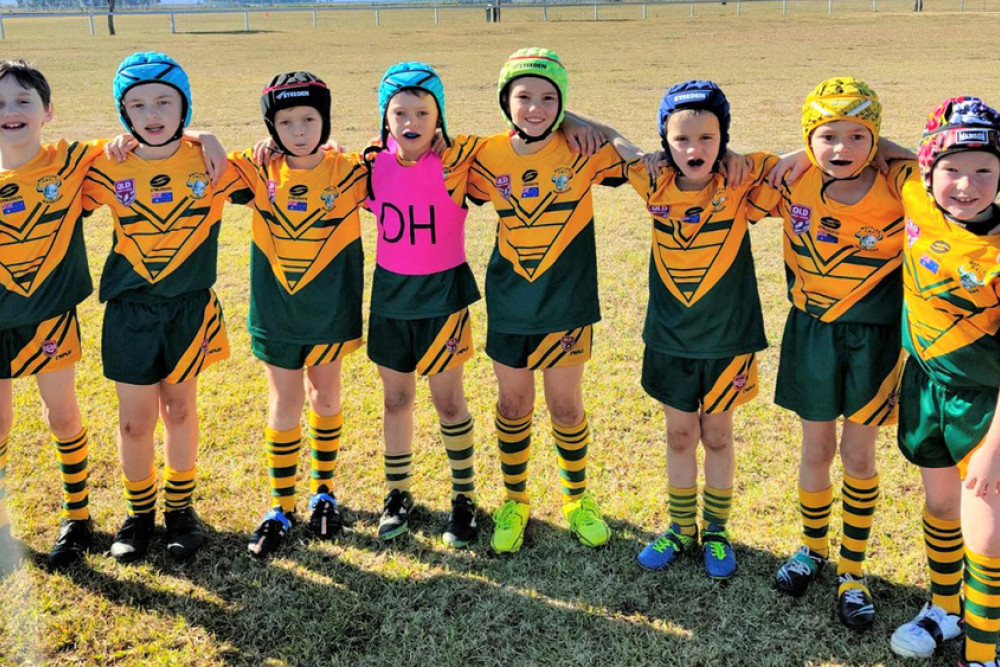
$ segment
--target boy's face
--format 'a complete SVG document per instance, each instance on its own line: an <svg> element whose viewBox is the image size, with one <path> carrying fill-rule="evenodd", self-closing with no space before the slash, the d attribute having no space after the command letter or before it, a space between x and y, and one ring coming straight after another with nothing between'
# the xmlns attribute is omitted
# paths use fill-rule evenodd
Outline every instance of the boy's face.
<svg viewBox="0 0 1000 667"><path fill-rule="evenodd" d="M22 87L13 76L5 76L0 81L0 145L12 147L30 145L39 145L41 141L41 130L44 123L51 121L53 116L53 108L51 102L46 108L37 90Z"/></svg>
<svg viewBox="0 0 1000 667"><path fill-rule="evenodd" d="M556 120L559 114L559 95L554 85L546 79L533 76L517 78L510 86L509 97L510 114L514 124L528 135L534 137L542 135Z"/></svg>
<svg viewBox="0 0 1000 667"><path fill-rule="evenodd" d="M409 91L402 91L391 97L386 110L386 116L390 134L404 151L411 152L421 152L427 150L433 141L438 123L438 110L434 97L430 94L421 94Z"/></svg>
<svg viewBox="0 0 1000 667"><path fill-rule="evenodd" d="M719 155L721 139L719 121L715 114L707 111L681 110L670 115L667 121L666 135L673 162L686 178L694 180L708 179L711 175L713 167Z"/></svg>
<svg viewBox="0 0 1000 667"><path fill-rule="evenodd" d="M872 149L873 137L870 131L864 126L856 122L840 120L822 124L811 134L810 145L816 160L822 170L835 179L848 178L857 174L862 168Z"/></svg>
<svg viewBox="0 0 1000 667"><path fill-rule="evenodd" d="M298 106L279 110L274 116L274 126L283 145L295 156L304 156L313 153L318 147L322 134L323 120L318 110L310 106Z"/></svg>
<svg viewBox="0 0 1000 667"><path fill-rule="evenodd" d="M123 98L125 111L135 130L148 144L157 145L165 143L180 128L183 118L183 102L181 94L174 87L160 83L144 83L128 89Z"/></svg>
<svg viewBox="0 0 1000 667"><path fill-rule="evenodd" d="M1000 159L994 154L982 151L963 151L940 158L935 164L932 171L932 194L938 205L952 217L958 220L971 220L993 203L997 196L1000 183Z"/></svg>

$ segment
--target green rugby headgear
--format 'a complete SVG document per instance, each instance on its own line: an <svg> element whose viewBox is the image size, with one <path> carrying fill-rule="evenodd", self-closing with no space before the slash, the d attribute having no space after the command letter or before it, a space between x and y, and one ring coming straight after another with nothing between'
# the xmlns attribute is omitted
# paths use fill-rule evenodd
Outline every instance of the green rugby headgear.
<svg viewBox="0 0 1000 667"><path fill-rule="evenodd" d="M568 91L568 75L559 56L549 49L533 47L518 50L509 57L501 69L498 84L498 94L500 106L509 124L523 141L529 143L545 139L550 133L559 128L564 118ZM510 111L509 96L509 89L515 79L531 76L547 79L556 88L559 99L559 112L555 121L541 136L533 137L527 134L513 122Z"/></svg>

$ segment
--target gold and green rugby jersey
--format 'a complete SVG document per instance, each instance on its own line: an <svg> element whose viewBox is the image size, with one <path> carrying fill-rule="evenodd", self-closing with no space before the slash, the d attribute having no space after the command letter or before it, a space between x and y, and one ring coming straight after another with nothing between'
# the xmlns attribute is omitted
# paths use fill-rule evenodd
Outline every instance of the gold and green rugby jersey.
<svg viewBox="0 0 1000 667"><path fill-rule="evenodd" d="M753 164L748 184L727 187L722 176L716 174L710 184L699 192L681 191L675 181L677 171L672 168L651 176L641 160L629 163L628 173L630 184L643 199L653 220L652 246L649 269L650 294L643 335L646 345L664 354L692 358L722 358L763 350L767 345L748 229L748 225L766 216L779 200L779 195L766 185L765 178L778 159L772 153L749 154Z"/></svg>
<svg viewBox="0 0 1000 667"><path fill-rule="evenodd" d="M781 183L782 199L775 212L784 219L784 254L789 299L795 307L824 322L836 321L875 324L898 324L901 305L901 261L904 230L903 210L900 195L901 184L918 169L914 161L892 162L888 177L879 173L869 192L856 204L842 204L825 196L821 171L813 166L794 184Z"/></svg>
<svg viewBox="0 0 1000 667"><path fill-rule="evenodd" d="M85 299L93 290L84 241L82 218L82 187L87 170L102 153L105 141L69 142L63 140L53 144L44 144L34 158L17 169L0 171L0 330L40 322L67 311Z"/></svg>
<svg viewBox="0 0 1000 667"><path fill-rule="evenodd" d="M377 265L374 269L370 309L373 314L395 319L418 319L450 315L479 300L480 294L474 277L468 264L464 263L449 270L427 275L403 275L389 271ZM465 206L469 172L475 158L485 143L485 139L475 136L458 135L440 157L442 164L444 183L451 199L459 206Z"/></svg>
<svg viewBox="0 0 1000 667"><path fill-rule="evenodd" d="M253 163L250 151L232 154L230 158L244 181L247 191L236 193L231 199L236 203L244 203L253 208L251 259L251 292L248 323L250 334L270 340L289 343L316 344L348 340L362 336L363 257L359 210L367 194L366 181L367 171L359 154L325 153L321 163L309 170L291 169L283 157L272 162L265 168Z"/></svg>
<svg viewBox="0 0 1000 667"><path fill-rule="evenodd" d="M218 188L212 185L206 172L200 145L183 141L174 155L166 159L147 161L132 153L123 163L103 156L96 160L84 183L84 209L89 212L103 205L110 207L114 221L113 244L102 273L99 299L103 302L126 293L136 296L172 297L210 287L215 283L219 227L225 202L231 191L243 186L236 169L228 168Z"/></svg>
<svg viewBox="0 0 1000 667"><path fill-rule="evenodd" d="M934 382L955 390L970 389L996 391L1000 383L1000 279L1000 234L978 235L946 219L924 187L918 173L903 186L902 192L906 215L906 236L904 259L903 345ZM985 227L994 228L1000 221L1000 216L995 216Z"/></svg>
<svg viewBox="0 0 1000 667"><path fill-rule="evenodd" d="M591 158L575 154L569 148L562 132L557 130L550 143L536 154L520 156L514 151L507 133L488 138L472 167L469 177L469 199L478 204L491 200L499 217L495 245L487 268L486 299L489 328L497 333L536 334L570 329L595 322L601 318L598 296L595 240L591 187L596 184L617 186L627 182L625 163L608 143Z"/></svg>

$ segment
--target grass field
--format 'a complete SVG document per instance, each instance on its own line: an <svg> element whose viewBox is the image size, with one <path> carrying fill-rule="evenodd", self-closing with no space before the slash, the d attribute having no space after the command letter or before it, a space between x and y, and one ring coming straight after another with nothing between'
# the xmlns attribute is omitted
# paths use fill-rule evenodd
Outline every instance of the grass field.
<svg viewBox="0 0 1000 667"><path fill-rule="evenodd" d="M879 437L883 498L873 533L869 569L880 614L874 630L857 636L842 628L833 615L833 577L827 576L800 601L782 597L769 586L773 570L799 543L794 501L799 430L796 418L771 405L779 339L786 312L778 223L765 221L752 232L771 348L762 355L760 398L737 414L738 475L732 526L742 570L727 586L709 582L694 559L658 575L639 571L634 555L666 523L663 424L658 407L638 387L650 224L635 194L624 188L595 193L603 312L584 390L594 432L590 480L617 535L608 547L592 552L569 538L559 508L557 476L544 407L539 400L530 490L535 500L527 545L514 557L495 557L488 551L489 520L473 550L453 553L438 542L448 511L447 467L425 385L418 392L415 453L416 532L397 546L381 548L374 535L382 498L380 389L374 369L361 352L345 362L345 435L336 491L357 521L350 535L334 544L298 543L267 565L246 558L244 541L267 506L261 435L267 408L263 369L251 358L246 332L249 214L232 207L223 228L218 291L226 309L234 357L203 375L200 398L202 437L197 508L211 528L210 542L193 562L176 565L157 546L147 563L123 568L103 554L124 513L115 444L116 408L112 386L99 373L100 307L93 297L81 307L86 353L77 375L83 413L92 433L92 508L100 539L84 568L50 574L38 565L56 536L59 498L56 470L33 381L17 382L8 484L15 531L28 556L24 567L0 586L0 664L225 665L897 665L887 645L892 628L912 616L926 595L918 475L896 452L892 428ZM119 37L89 36L84 19L8 21L3 57L28 57L46 73L54 89L56 119L47 129L48 138L105 136L120 131L111 98L111 77L122 56L139 49L167 50L184 64L193 78L195 126L214 130L229 148L245 147L264 134L257 94L276 71L307 68L326 79L334 90L334 137L350 148L360 147L376 130L376 82L387 66L401 59L422 59L438 66L447 87L449 123L454 132L491 133L503 128L495 100L495 76L505 56L523 45L544 44L560 52L571 71L570 107L608 120L647 149L656 146L655 109L666 85L688 78L713 78L725 88L734 107L733 145L738 150L797 148L800 101L819 80L850 73L875 86L885 105L884 135L913 146L926 114L945 95L971 92L1000 103L1000 82L992 68L1000 43L989 13L906 13L907 3L882 4L897 11L825 13L826 3L798 3L786 19L777 4L746 4L737 19L733 6L705 6L690 20L686 8L654 7L642 22L637 7L615 8L593 23L591 8L567 9L546 24L527 12L508 12L500 25L486 25L480 10L445 12L436 27L428 10L386 13L376 29L370 12L324 15L315 31L304 14L254 19L255 33L243 34L241 17L178 18L182 34L170 35L167 19L121 19ZM491 511L503 497L491 423L495 391L489 362L481 353L467 367L467 385L477 428L480 504ZM482 277L495 225L489 211L474 210L469 219L469 257L476 275ZM110 243L110 218L103 212L86 223L96 278ZM485 319L482 303L474 307L477 347L484 345ZM365 218L365 247L374 248L373 223ZM951 648L939 664L955 664Z"/></svg>

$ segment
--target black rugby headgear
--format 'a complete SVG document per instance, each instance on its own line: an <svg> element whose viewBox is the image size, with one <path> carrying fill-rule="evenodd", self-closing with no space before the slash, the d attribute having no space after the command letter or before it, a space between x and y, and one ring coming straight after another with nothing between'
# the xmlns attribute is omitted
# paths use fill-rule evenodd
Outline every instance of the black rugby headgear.
<svg viewBox="0 0 1000 667"><path fill-rule="evenodd" d="M313 74L303 71L294 71L276 75L264 89L261 96L261 108L268 131L280 151L286 154L292 154L281 142L274 124L274 117L279 110L300 106L308 106L317 110L322 120L322 130L319 143L309 154L313 154L328 141L330 134L331 93L325 83Z"/></svg>

